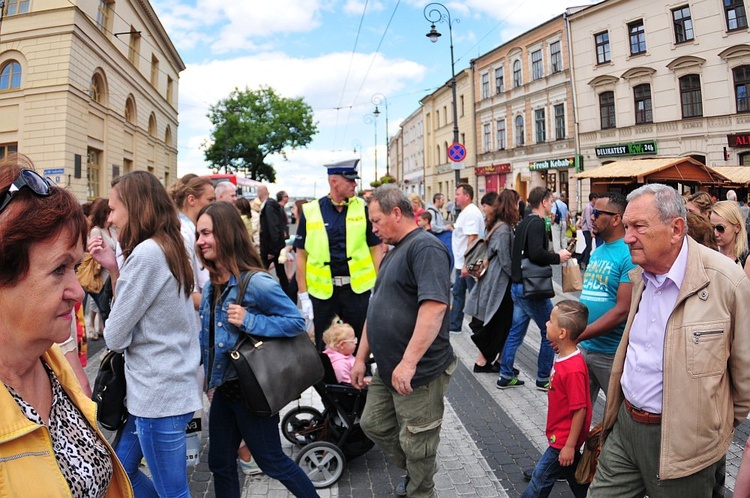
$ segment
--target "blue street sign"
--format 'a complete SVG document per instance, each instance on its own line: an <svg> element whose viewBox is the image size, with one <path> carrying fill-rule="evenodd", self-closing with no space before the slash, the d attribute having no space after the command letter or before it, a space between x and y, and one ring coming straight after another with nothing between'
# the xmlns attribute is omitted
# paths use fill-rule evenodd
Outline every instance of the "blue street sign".
<svg viewBox="0 0 750 498"><path fill-rule="evenodd" d="M461 162L465 159L466 155L466 149L463 144L457 142L450 145L448 152L448 157L450 161L455 162Z"/></svg>

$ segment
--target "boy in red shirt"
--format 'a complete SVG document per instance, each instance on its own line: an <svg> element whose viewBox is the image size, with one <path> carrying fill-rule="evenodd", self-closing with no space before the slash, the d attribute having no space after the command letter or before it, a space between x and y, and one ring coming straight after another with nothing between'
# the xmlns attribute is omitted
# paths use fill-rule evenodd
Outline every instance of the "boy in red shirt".
<svg viewBox="0 0 750 498"><path fill-rule="evenodd" d="M557 353L551 376L548 398L548 411L546 429L549 446L535 467L531 480L524 493L522 498L537 498L549 496L557 478L566 478L576 498L582 498L586 496L588 485L578 484L574 477L576 465L580 457L580 449L590 428L592 413L592 405L589 388L589 377L586 363L576 345L576 341L580 333L586 328L588 320L588 308L577 301L565 300L559 302L553 309L547 325L547 338Z"/></svg>

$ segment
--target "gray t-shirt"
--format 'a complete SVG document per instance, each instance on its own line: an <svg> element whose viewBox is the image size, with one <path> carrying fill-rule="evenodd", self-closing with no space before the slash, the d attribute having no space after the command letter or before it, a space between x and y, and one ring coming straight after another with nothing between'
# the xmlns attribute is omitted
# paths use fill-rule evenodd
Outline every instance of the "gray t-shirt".
<svg viewBox="0 0 750 498"><path fill-rule="evenodd" d="M430 300L450 304L450 259L447 249L437 238L421 230L413 230L391 249L382 261L368 309L367 320L367 339L376 361L381 379L390 389L392 372L401 360L414 331L420 305L423 301ZM419 362L411 383L412 387L425 385L441 374L454 359L448 329L450 312L446 309L438 335Z"/></svg>

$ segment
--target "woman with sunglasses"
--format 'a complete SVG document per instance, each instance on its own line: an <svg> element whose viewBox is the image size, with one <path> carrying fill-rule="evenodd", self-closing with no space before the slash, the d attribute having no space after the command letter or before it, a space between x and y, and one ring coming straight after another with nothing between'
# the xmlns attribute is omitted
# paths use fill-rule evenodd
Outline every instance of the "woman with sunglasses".
<svg viewBox="0 0 750 498"><path fill-rule="evenodd" d="M32 497L64 496L83 497L131 497L132 493L126 474L108 443L97 427L95 405L83 392L68 362L55 342L64 342L70 335L75 303L83 299L84 293L75 275L75 266L81 260L88 224L80 205L68 191L53 185L33 171L31 163L25 156L13 155L0 162L0 382L0 495Z"/></svg>
<svg viewBox="0 0 750 498"><path fill-rule="evenodd" d="M165 189L153 174L143 171L135 171L113 179L109 200L110 212L109 221L116 227L124 261L119 269L114 252L98 237L91 237L87 246L93 258L110 272L114 295L114 303L103 335L108 347L125 355L128 417L115 450L130 478L136 497L190 497L186 467L186 428L195 411L202 407L201 395L196 386L196 374L200 359L195 310L191 296L194 284L192 268L180 231L180 222L175 207ZM144 455L151 475L151 480L138 468Z"/></svg>
<svg viewBox="0 0 750 498"><path fill-rule="evenodd" d="M743 268L750 278L750 269L746 263L748 252L747 234L744 221L736 201L720 201L713 204L710 216L710 220L714 230L714 235L719 252L730 258Z"/></svg>
<svg viewBox="0 0 750 498"><path fill-rule="evenodd" d="M199 312L202 324L200 342L208 389L215 389L211 405L209 420L209 467L213 474L216 497L240 498L240 487L235 456L240 441L244 439L256 462L265 474L282 482L296 497L318 497L314 487L304 472L282 450L279 432L279 416L259 417L252 414L243 403L236 371L229 360L229 353L242 333L250 333L262 337L293 337L304 332L305 321L296 306L284 293L280 286L263 268L262 262L253 246L237 209L231 203L219 202L205 207L200 211L196 225L198 238L199 257L210 273L210 281L204 288ZM242 296L237 296L242 275L250 270L254 272Z"/></svg>

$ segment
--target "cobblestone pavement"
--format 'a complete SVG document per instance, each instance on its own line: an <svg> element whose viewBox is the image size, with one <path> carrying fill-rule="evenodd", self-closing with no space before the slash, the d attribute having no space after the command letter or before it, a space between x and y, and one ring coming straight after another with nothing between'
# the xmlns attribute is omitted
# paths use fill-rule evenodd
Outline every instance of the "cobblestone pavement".
<svg viewBox="0 0 750 498"><path fill-rule="evenodd" d="M474 374L471 369L477 353L466 324L461 334L450 336L459 362L446 397L446 409L438 455L438 472L435 478L437 496L443 498L462 496L496 497L519 497L526 486L522 473L523 469L532 467L546 447L544 431L546 415L546 394L534 388L537 354L540 341L539 331L532 322L515 363L527 385L516 389L498 390L495 385L497 377L493 374ZM364 455L348 463L339 481L328 489L319 490L320 496L326 498L349 497L353 498L393 496L393 490L405 472L389 463L377 446ZM214 496L211 475L206 462L208 440L204 431L200 463L188 473L193 498ZM279 482L262 475L245 477L242 498L291 496ZM727 456L727 497L731 497L744 443L750 433L750 422L746 421L738 428ZM304 394L299 404L321 408L322 404L314 391L310 390ZM572 497L566 483L556 483L551 497ZM595 405L594 420L601 420L604 399L601 394ZM293 458L299 450L282 438L285 451ZM98 356L91 359L87 372L93 379L98 363ZM560 293L557 299L578 297L574 295Z"/></svg>

